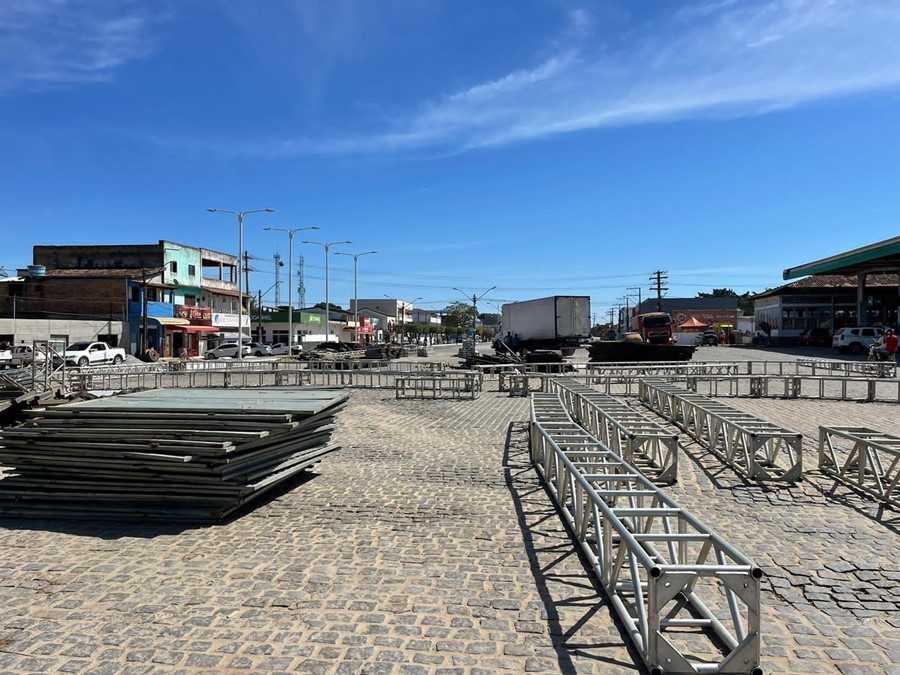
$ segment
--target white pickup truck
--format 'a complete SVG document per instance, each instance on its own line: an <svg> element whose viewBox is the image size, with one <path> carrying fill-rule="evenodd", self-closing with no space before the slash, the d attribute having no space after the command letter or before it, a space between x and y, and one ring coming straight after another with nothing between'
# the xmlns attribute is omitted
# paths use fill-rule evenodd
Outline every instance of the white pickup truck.
<svg viewBox="0 0 900 675"><path fill-rule="evenodd" d="M125 360L125 350L121 348L114 348L103 342L77 342L68 346L63 355L66 365L81 367L109 363L118 365Z"/></svg>
<svg viewBox="0 0 900 675"><path fill-rule="evenodd" d="M31 365L36 359L38 363L43 363L46 359L45 353L41 352L35 353L31 345L19 344L11 347L9 351L0 352L0 368L5 367L19 368Z"/></svg>

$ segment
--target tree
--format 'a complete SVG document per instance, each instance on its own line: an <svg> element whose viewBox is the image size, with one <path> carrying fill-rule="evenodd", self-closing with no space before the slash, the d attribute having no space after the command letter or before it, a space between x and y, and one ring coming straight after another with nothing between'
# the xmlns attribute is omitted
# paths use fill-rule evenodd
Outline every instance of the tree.
<svg viewBox="0 0 900 675"><path fill-rule="evenodd" d="M727 288L714 288L711 293L698 292L698 298L704 298L717 297L736 298L738 308L745 314L753 314L753 302L750 298L750 292L748 291L741 295L737 294L733 289Z"/></svg>
<svg viewBox="0 0 900 675"><path fill-rule="evenodd" d="M341 312L343 311L342 307L334 303L329 303L331 312ZM314 308L321 309L325 309L325 302L319 302L312 307Z"/></svg>
<svg viewBox="0 0 900 675"><path fill-rule="evenodd" d="M465 329L470 328L473 324L474 312L473 308L470 304L462 302L455 302L444 309L444 325L453 328L460 328Z"/></svg>

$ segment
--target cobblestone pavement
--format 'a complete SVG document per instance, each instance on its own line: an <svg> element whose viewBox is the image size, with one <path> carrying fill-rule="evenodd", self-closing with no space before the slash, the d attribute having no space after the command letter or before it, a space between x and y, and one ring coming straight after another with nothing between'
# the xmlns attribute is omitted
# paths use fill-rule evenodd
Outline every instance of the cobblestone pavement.
<svg viewBox="0 0 900 675"><path fill-rule="evenodd" d="M0 526L0 672L150 673L154 672L467 673L522 672L610 673L639 672L636 659L527 460L527 400L488 390L476 401L395 401L391 391L354 390L334 436L344 449L325 458L313 475L247 513L219 526L188 529L152 525L3 521ZM679 482L669 490L678 500L764 568L763 665L767 672L900 674L900 568L897 545L900 516L814 472L818 424L863 424L900 434L898 406L829 401L726 399L728 403L804 433L806 479L798 486L766 487L748 483L684 435ZM721 348L714 357L731 360L744 350Z"/></svg>

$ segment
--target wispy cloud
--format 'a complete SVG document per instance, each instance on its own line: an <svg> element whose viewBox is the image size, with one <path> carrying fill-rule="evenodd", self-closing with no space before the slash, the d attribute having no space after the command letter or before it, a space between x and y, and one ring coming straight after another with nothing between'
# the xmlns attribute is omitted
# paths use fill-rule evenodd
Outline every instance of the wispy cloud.
<svg viewBox="0 0 900 675"><path fill-rule="evenodd" d="M116 69L129 61L148 56L154 47L149 28L160 21L166 12L151 12L128 1L100 0L93 2L65 2L58 0L5 0L0 6L0 93L23 89L35 91L51 88L110 81Z"/></svg>
<svg viewBox="0 0 900 675"><path fill-rule="evenodd" d="M570 13L564 39L549 40L558 49L533 64L423 103L403 117L392 116L387 130L325 138L299 138L265 143L258 139L243 146L230 143L230 153L279 157L308 154L341 154L425 150L432 152L453 152L508 144L584 130L712 116L731 117L762 114L818 100L898 87L900 76L900 4L867 0L773 0L762 2L719 0L689 5L619 36L599 36L590 14L583 10Z"/></svg>

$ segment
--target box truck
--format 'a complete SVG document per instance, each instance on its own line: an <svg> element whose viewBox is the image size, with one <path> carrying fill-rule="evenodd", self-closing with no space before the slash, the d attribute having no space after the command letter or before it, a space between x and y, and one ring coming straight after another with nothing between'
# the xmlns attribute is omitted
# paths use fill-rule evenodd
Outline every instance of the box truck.
<svg viewBox="0 0 900 675"><path fill-rule="evenodd" d="M518 349L527 351L542 350L559 350L568 352L590 338L590 296L553 296L544 298L506 304L502 305L502 336L518 334Z"/></svg>

